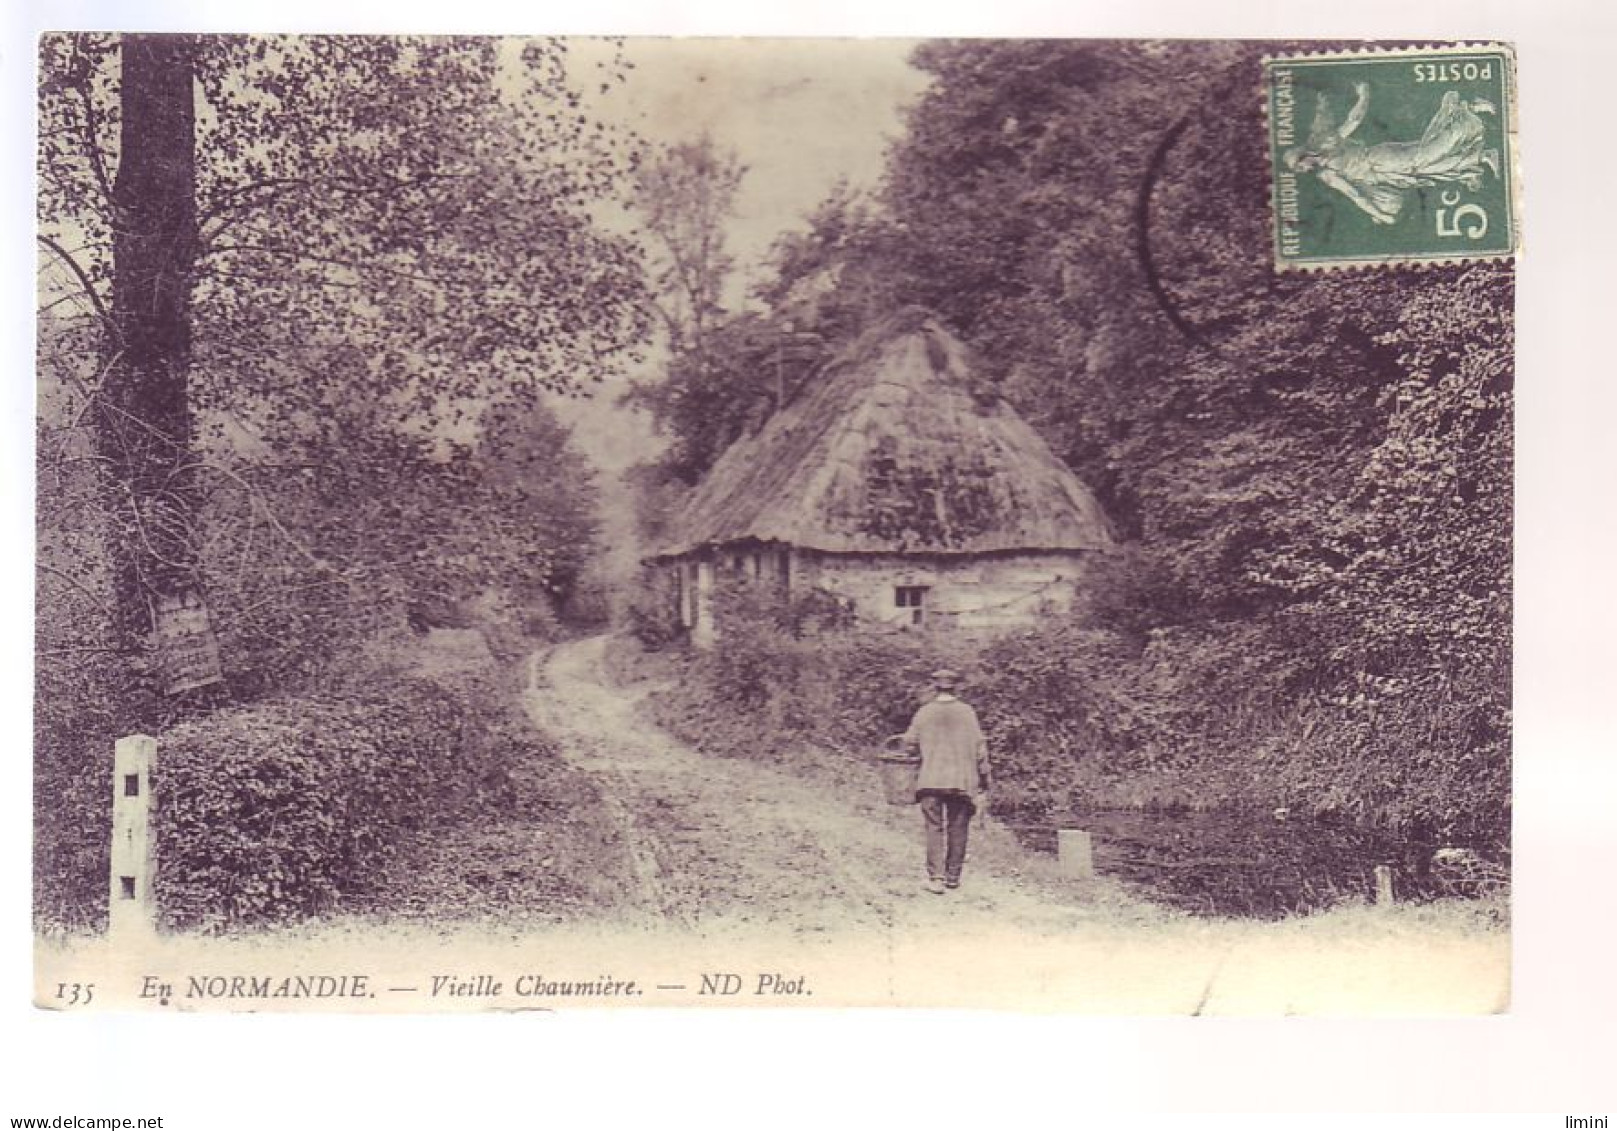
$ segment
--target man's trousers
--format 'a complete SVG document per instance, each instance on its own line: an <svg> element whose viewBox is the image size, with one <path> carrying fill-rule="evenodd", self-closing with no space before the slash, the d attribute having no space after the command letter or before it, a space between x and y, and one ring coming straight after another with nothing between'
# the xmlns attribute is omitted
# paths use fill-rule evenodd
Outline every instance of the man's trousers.
<svg viewBox="0 0 1617 1131"><path fill-rule="evenodd" d="M925 827L927 867L930 879L944 882L952 886L958 884L966 852L969 824L975 809L968 795L952 791L927 791L919 793L919 804Z"/></svg>

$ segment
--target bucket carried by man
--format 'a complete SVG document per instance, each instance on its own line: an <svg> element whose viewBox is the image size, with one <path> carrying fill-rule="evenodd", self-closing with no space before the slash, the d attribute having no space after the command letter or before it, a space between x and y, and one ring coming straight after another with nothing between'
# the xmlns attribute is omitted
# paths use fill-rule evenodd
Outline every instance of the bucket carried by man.
<svg viewBox="0 0 1617 1131"><path fill-rule="evenodd" d="M904 746L904 734L890 736L884 741L882 750L877 755L879 772L886 801L892 805L910 805L916 802L915 794L921 763L921 757Z"/></svg>

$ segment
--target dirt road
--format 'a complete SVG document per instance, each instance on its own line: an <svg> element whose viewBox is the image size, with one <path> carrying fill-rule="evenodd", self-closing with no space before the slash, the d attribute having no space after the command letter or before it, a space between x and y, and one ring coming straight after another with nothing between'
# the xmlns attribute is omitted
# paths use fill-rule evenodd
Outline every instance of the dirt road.
<svg viewBox="0 0 1617 1131"><path fill-rule="evenodd" d="M94 981L103 1008L154 1009L143 994L151 979L182 986L192 977L362 975L376 990L363 1009L483 1010L613 1006L921 1006L1114 1014L1337 1015L1426 1016L1499 1011L1510 1003L1510 937L1475 906L1459 902L1344 907L1282 922L1201 919L1159 907L1105 879L1069 881L1044 857L1029 856L993 821L976 823L963 887L943 897L925 892L920 820L913 808L885 805L872 769L811 751L778 752L774 762L707 757L652 725L646 699L674 688L615 679L605 637L567 643L530 662L525 707L567 760L532 766L536 805L428 832L392 871L388 899L323 919L225 938L191 935L155 936L142 945L99 937L40 939L36 952L36 1000L46 1004L58 983ZM572 985L634 987L582 1000L546 988ZM231 1000L186 1001L179 1008L243 1009Z"/></svg>
<svg viewBox="0 0 1617 1131"><path fill-rule="evenodd" d="M645 697L674 693L674 688L615 680L607 660L607 637L567 643L531 661L526 702L533 721L561 743L565 757L595 780L632 866L633 884L616 909L609 947L616 954L636 936L649 951L691 962L718 959L741 971L807 971L832 1004L912 1004L1072 1009L1093 1012L1403 1014L1494 1011L1509 999L1509 934L1488 928L1465 906L1350 907L1281 923L1199 919L1154 905L1105 878L1077 881L1059 875L1053 861L1023 852L1005 829L992 821L975 821L963 887L943 897L925 892L920 821L915 809L884 804L873 769L794 758L760 762L706 756L651 724Z"/></svg>
<svg viewBox="0 0 1617 1131"><path fill-rule="evenodd" d="M784 770L768 764L706 756L650 724L641 700L670 688L616 685L603 662L606 636L566 643L530 668L528 707L537 724L562 742L566 756L598 781L633 861L638 888L630 903L645 919L699 927L729 924L763 924L801 934L984 927L1065 934L1093 919L1101 905L1112 920L1131 911L1144 918L1162 914L1102 882L1065 886L1043 880L1004 828L991 821L975 820L963 887L942 897L926 891L919 812L883 803L874 769L832 776Z"/></svg>

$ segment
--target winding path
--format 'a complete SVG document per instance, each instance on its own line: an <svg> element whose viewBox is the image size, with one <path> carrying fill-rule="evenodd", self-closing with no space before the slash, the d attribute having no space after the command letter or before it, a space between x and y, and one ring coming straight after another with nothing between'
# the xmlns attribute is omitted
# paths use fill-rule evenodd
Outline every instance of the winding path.
<svg viewBox="0 0 1617 1131"><path fill-rule="evenodd" d="M643 917L697 927L723 922L761 924L807 933L988 925L1046 932L1069 932L1094 914L1094 900L1034 878L1030 861L1003 828L992 822L974 822L971 856L961 890L942 897L925 892L920 820L913 808L884 805L874 771L849 771L850 786L804 768L801 773L758 762L704 755L649 722L641 700L665 689L615 684L604 661L607 636L564 643L547 657L536 656L530 668L527 706L536 723L561 742L565 756L597 780L632 863L637 885L631 904ZM1107 888L1108 904L1114 914L1122 893Z"/></svg>
<svg viewBox="0 0 1617 1131"><path fill-rule="evenodd" d="M1465 908L1351 908L1279 923L1198 919L1152 905L1105 878L1078 882L1059 876L1052 861L1023 852L1005 829L992 821L976 821L962 889L941 897L925 892L920 822L914 809L883 804L874 770L812 756L769 762L707 756L652 724L645 700L674 688L617 680L608 661L608 636L568 642L530 660L525 703L535 723L557 740L565 757L594 780L630 865L632 886L613 910L614 931L738 964L795 961L840 1003L956 1005L1137 1013L1252 1013L1419 1014L1498 1011L1509 1001L1509 936L1479 925Z"/></svg>

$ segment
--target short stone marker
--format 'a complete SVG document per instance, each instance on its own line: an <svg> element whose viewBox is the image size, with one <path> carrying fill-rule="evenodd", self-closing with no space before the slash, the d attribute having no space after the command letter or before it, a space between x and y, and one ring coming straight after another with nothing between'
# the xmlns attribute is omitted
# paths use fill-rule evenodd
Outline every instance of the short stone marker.
<svg viewBox="0 0 1617 1131"><path fill-rule="evenodd" d="M1374 868L1375 888L1375 904L1380 905L1389 905L1393 903L1395 898L1392 871L1389 865L1378 865Z"/></svg>
<svg viewBox="0 0 1617 1131"><path fill-rule="evenodd" d="M152 769L156 755L156 739L145 735L132 735L117 740L115 752L108 922L108 936L122 939L154 935L156 922L153 882L155 855L150 824Z"/></svg>
<svg viewBox="0 0 1617 1131"><path fill-rule="evenodd" d="M1094 874L1093 854L1091 834L1083 830L1062 829L1057 832L1058 860L1061 873L1078 878L1091 878Z"/></svg>

